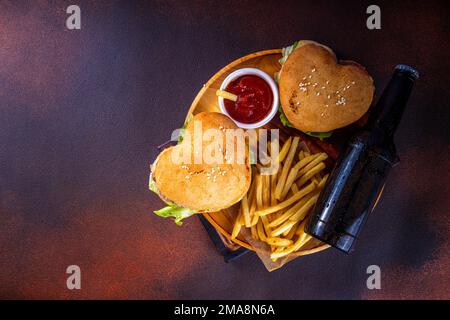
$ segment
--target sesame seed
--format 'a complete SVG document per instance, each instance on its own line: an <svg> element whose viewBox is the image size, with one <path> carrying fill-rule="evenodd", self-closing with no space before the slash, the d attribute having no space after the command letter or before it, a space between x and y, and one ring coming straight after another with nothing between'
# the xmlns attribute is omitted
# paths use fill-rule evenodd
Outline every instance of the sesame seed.
<svg viewBox="0 0 450 320"><path fill-rule="evenodd" d="M330 99L331 97L331 95L328 95L327 98Z"/></svg>
<svg viewBox="0 0 450 320"><path fill-rule="evenodd" d="M329 84L330 81L328 80L327 79L326 84Z"/></svg>
<svg viewBox="0 0 450 320"><path fill-rule="evenodd" d="M326 88L323 86L320 88L323 90Z"/></svg>
<svg viewBox="0 0 450 320"><path fill-rule="evenodd" d="M355 81L352 81L353 86L355 83Z"/></svg>
<svg viewBox="0 0 450 320"><path fill-rule="evenodd" d="M311 79L312 77L312 75L309 75L308 78Z"/></svg>
<svg viewBox="0 0 450 320"><path fill-rule="evenodd" d="M312 72L315 72L316 70L316 68L314 68L313 67Z"/></svg>
<svg viewBox="0 0 450 320"><path fill-rule="evenodd" d="M320 92L316 92L318 93L315 95L319 96L320 94Z"/></svg>
<svg viewBox="0 0 450 320"><path fill-rule="evenodd" d="M346 105L346 99L344 97L340 97L336 103L336 105Z"/></svg>

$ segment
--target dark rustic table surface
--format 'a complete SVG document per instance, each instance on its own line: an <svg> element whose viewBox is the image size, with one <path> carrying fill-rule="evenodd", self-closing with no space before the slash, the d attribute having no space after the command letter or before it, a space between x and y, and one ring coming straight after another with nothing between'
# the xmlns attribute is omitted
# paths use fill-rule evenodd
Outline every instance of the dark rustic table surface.
<svg viewBox="0 0 450 320"><path fill-rule="evenodd" d="M450 11L446 2L422 1L377 2L381 8L381 30L367 30L366 23L368 2L281 1L42 1L1 1L0 7L0 298L279 299L330 298L372 299L450 298L449 232L449 155ZM349 257L332 249L293 261L280 270L269 273L254 254L248 254L231 263L225 264L198 219L190 219L180 227L151 213L164 204L147 189L149 165L157 155L156 146L168 139L173 129L181 126L188 107L202 85L221 67L246 54L261 50L286 46L299 39L312 39L331 46L341 58L357 60L373 75L379 94L386 84L395 64L409 63L422 72L395 138L402 163L391 172L382 199L362 233L354 252ZM66 7L75 2L81 7L81 30L67 30L66 25ZM66 268L70 265L80 265L82 289L70 291L66 287ZM382 285L380 291L366 288L367 266L380 265Z"/></svg>

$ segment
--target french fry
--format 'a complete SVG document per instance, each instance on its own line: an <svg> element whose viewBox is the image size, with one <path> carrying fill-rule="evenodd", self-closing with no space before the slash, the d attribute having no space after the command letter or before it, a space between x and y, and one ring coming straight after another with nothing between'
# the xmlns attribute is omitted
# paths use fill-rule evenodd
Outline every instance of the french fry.
<svg viewBox="0 0 450 320"><path fill-rule="evenodd" d="M315 167L311 169L302 176L301 177L297 182L297 186L300 187L313 177L315 175L325 168L326 167L324 163L322 162L321 162L315 166Z"/></svg>
<svg viewBox="0 0 450 320"><path fill-rule="evenodd" d="M260 216L260 219L263 225L265 232L267 236L270 236L272 231L269 225L269 222L266 216L262 216L261 218Z"/></svg>
<svg viewBox="0 0 450 320"><path fill-rule="evenodd" d="M300 240L297 240L294 244L281 250L274 251L270 256L270 259L271 257L272 261L276 261L278 259L288 255L293 252L294 252L295 248L294 246L298 245L298 241Z"/></svg>
<svg viewBox="0 0 450 320"><path fill-rule="evenodd" d="M304 156L304 152L305 151L301 150L298 155L298 159L301 160L306 156Z"/></svg>
<svg viewBox="0 0 450 320"><path fill-rule="evenodd" d="M232 231L231 238L233 240L237 237L240 232L242 225L239 223L235 223L235 224Z"/></svg>
<svg viewBox="0 0 450 320"><path fill-rule="evenodd" d="M272 229L280 225L286 221L300 209L311 197L310 195L307 195L299 201L294 205L287 210L282 214L272 221L269 225Z"/></svg>
<svg viewBox="0 0 450 320"><path fill-rule="evenodd" d="M272 175L270 178L271 187L270 200L270 206L275 206L277 204L277 200L275 196L275 192L274 192L276 187L277 179L277 175Z"/></svg>
<svg viewBox="0 0 450 320"><path fill-rule="evenodd" d="M255 195L256 190L255 189L256 185L256 181L255 177L253 177L249 190L247 193L248 195L248 203L252 203Z"/></svg>
<svg viewBox="0 0 450 320"><path fill-rule="evenodd" d="M255 214L255 215L252 216L251 227L255 226L258 222L259 220L259 216Z"/></svg>
<svg viewBox="0 0 450 320"><path fill-rule="evenodd" d="M280 247L285 247L289 246L293 244L293 242L292 240L275 237L268 237L266 240L267 243L274 246Z"/></svg>
<svg viewBox="0 0 450 320"><path fill-rule="evenodd" d="M301 177L301 176L305 174L318 164L328 158L328 155L325 153L319 153L308 157L314 157L312 161L311 161L298 172L296 180L297 179Z"/></svg>
<svg viewBox="0 0 450 320"><path fill-rule="evenodd" d="M276 159L276 162L281 163L279 162L283 162L290 149L291 144L292 140L292 137L289 137L287 141L284 144L279 153L279 154Z"/></svg>
<svg viewBox="0 0 450 320"><path fill-rule="evenodd" d="M299 190L296 184L294 182L291 186L291 189L294 194L298 192Z"/></svg>
<svg viewBox="0 0 450 320"><path fill-rule="evenodd" d="M257 223L256 228L257 226L257 233L260 240L265 242L267 237L266 236L264 229L264 227L262 222L261 220Z"/></svg>
<svg viewBox="0 0 450 320"><path fill-rule="evenodd" d="M256 196L256 190L254 190L256 187L256 182L255 185L253 189L255 196L254 194L252 201L250 202L249 200L249 214L251 222L249 227L253 226L252 225L256 224L257 220L255 223L253 223L256 218L256 221L259 217L254 215L257 209Z"/></svg>
<svg viewBox="0 0 450 320"><path fill-rule="evenodd" d="M242 212L240 212L233 227L232 234L231 233L231 238L232 240L236 238L240 231L242 226L240 222L241 218Z"/></svg>
<svg viewBox="0 0 450 320"><path fill-rule="evenodd" d="M287 249L280 251L276 251L272 253L271 253L270 257L273 262L275 262L280 258L288 255L294 251L292 250Z"/></svg>
<svg viewBox="0 0 450 320"><path fill-rule="evenodd" d="M282 200L281 196L287 177L290 168L299 142L299 137L295 137L292 142L288 155L286 156L286 160L280 177L275 191L275 195L278 200Z"/></svg>
<svg viewBox="0 0 450 320"><path fill-rule="evenodd" d="M301 160L291 169L287 178L286 181L285 185L282 192L282 198L284 198L289 190L293 182L297 179L297 175L299 171L299 170L308 165L308 163L312 162L317 157L316 155L312 155L305 158Z"/></svg>
<svg viewBox="0 0 450 320"><path fill-rule="evenodd" d="M306 221L304 221L299 227L297 230L296 234L298 235L298 239L297 240L292 247L293 252L295 252L297 251L309 241L312 237L306 233L305 234L304 229Z"/></svg>
<svg viewBox="0 0 450 320"><path fill-rule="evenodd" d="M276 251L271 254L270 257L273 261L275 261L280 258L286 256L290 254L298 251L302 247L312 238L310 235L305 234L301 236L300 236L294 244L281 251Z"/></svg>
<svg viewBox="0 0 450 320"><path fill-rule="evenodd" d="M266 208L270 206L270 194L271 190L270 181L270 176L268 175L263 175L263 204L264 208Z"/></svg>
<svg viewBox="0 0 450 320"><path fill-rule="evenodd" d="M259 210L263 209L263 198L262 200L263 194L263 183L262 176L260 175L258 175L254 178L258 179L255 181L257 182L256 189L256 195L257 209Z"/></svg>
<svg viewBox="0 0 450 320"><path fill-rule="evenodd" d="M304 203L303 203L301 207L293 214L284 222L271 232L273 236L277 236L287 230L291 230L289 229L298 222L303 220L302 219L308 214L308 212L316 202L318 197L318 193L310 198ZM272 222L270 226L274 227L274 222ZM278 219L281 220L281 218L286 218L283 216ZM277 233L281 230L284 230L280 233Z"/></svg>
<svg viewBox="0 0 450 320"><path fill-rule="evenodd" d="M245 225L247 228L251 226L251 220L249 206L248 202L247 195L244 195L244 196L241 203L242 203L242 213L244 217Z"/></svg>
<svg viewBox="0 0 450 320"><path fill-rule="evenodd" d="M307 235L304 231L304 227L306 222L304 220L299 226L296 233L298 236L297 240L295 241L293 245L289 246L283 250L279 250L271 254L271 260L276 259L289 255L289 254L299 250L303 245L305 242L306 237L307 239ZM297 232L300 231L302 232Z"/></svg>
<svg viewBox="0 0 450 320"><path fill-rule="evenodd" d="M287 193L286 197L290 198L291 197L295 194L292 190L293 189L289 189L288 193Z"/></svg>
<svg viewBox="0 0 450 320"><path fill-rule="evenodd" d="M249 208L249 214L251 219L252 219L256 210L256 199L254 199L250 205Z"/></svg>
<svg viewBox="0 0 450 320"><path fill-rule="evenodd" d="M255 211L255 215L263 216L280 210L286 208L300 199L307 194L315 189L315 185L316 184L312 183L307 186L299 191L293 196L282 202L277 204L277 205L261 210Z"/></svg>
<svg viewBox="0 0 450 320"><path fill-rule="evenodd" d="M232 93L222 90L217 90L216 93L216 95L222 97L222 98L230 100L236 102L238 98L238 96Z"/></svg>
<svg viewBox="0 0 450 320"><path fill-rule="evenodd" d="M318 193L312 197L293 215L289 218L290 221L294 221L296 222L301 221L305 217L308 212L308 210L312 208L317 201L319 195Z"/></svg>
<svg viewBox="0 0 450 320"><path fill-rule="evenodd" d="M239 222L243 227L245 224L245 222L243 214L241 214L242 212L242 208L239 208L240 211L238 212L238 216L236 220L236 221L240 221Z"/></svg>
<svg viewBox="0 0 450 320"><path fill-rule="evenodd" d="M324 187L329 176L329 174L325 174L327 175L324 175L318 185L318 188L321 189Z"/></svg>
<svg viewBox="0 0 450 320"><path fill-rule="evenodd" d="M290 239L291 240L293 238L297 231L296 225L295 225L289 230L290 231L286 234L283 233L283 235L286 239Z"/></svg>
<svg viewBox="0 0 450 320"><path fill-rule="evenodd" d="M273 253L270 255L275 254L282 252L286 250L285 247L276 247L274 251L273 249ZM271 258L271 259L274 263L278 258Z"/></svg>
<svg viewBox="0 0 450 320"><path fill-rule="evenodd" d="M299 236L303 234L305 234L305 233L304 229L306 224L306 220L305 220L301 222L298 226L296 230L295 234Z"/></svg>
<svg viewBox="0 0 450 320"><path fill-rule="evenodd" d="M276 237L280 235L287 230L290 230L296 223L296 221L287 221L287 222L283 224L277 228L272 231L271 235L272 237Z"/></svg>

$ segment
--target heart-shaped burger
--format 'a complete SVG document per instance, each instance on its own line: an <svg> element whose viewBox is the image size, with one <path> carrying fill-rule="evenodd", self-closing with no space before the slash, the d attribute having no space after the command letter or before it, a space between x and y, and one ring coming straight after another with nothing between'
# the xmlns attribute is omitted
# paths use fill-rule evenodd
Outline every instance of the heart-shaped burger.
<svg viewBox="0 0 450 320"><path fill-rule="evenodd" d="M237 143L241 137L245 139L243 130L238 128L232 120L221 113L209 112L203 112L195 115L189 122L185 130L182 142L176 146L170 147L162 151L151 167L150 184L150 189L158 194L169 206L154 213L164 217L174 217L176 222L180 223L182 219L195 213L212 212L227 208L241 200L249 188L251 180L251 169L248 150L244 143L243 157L237 150ZM227 140L227 133L233 132L235 138Z"/></svg>
<svg viewBox="0 0 450 320"><path fill-rule="evenodd" d="M282 68L279 77L279 86L281 106L285 115L292 126L304 132L326 132L346 126L356 121L364 115L370 107L374 93L373 79L363 67L355 62L347 61L338 61L332 50L325 46L312 41L300 41L284 59Z"/></svg>

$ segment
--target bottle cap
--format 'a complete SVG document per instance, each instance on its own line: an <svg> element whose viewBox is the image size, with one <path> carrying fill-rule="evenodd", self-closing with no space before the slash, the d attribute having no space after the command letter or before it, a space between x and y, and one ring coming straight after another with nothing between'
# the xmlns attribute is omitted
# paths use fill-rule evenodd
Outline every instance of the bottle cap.
<svg viewBox="0 0 450 320"><path fill-rule="evenodd" d="M410 66L405 64L398 64L395 68L395 70L397 70L409 73L413 78L415 80L417 80L419 77L419 73L417 70Z"/></svg>

